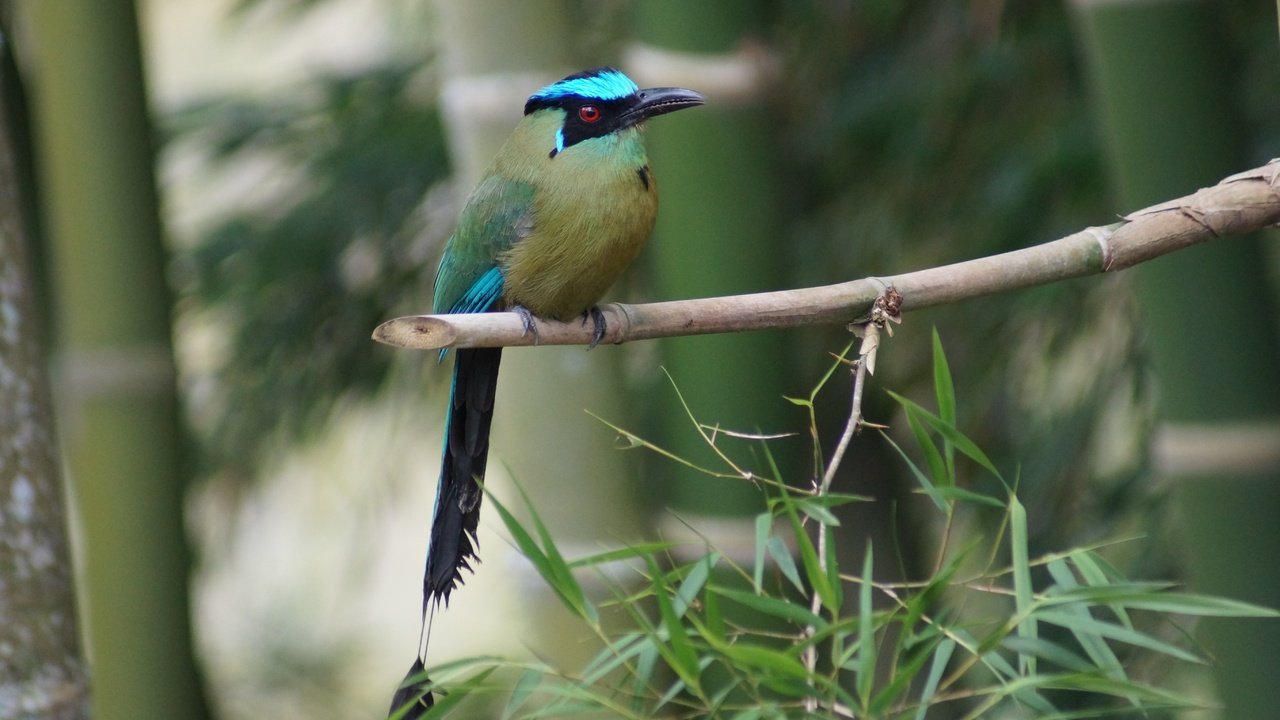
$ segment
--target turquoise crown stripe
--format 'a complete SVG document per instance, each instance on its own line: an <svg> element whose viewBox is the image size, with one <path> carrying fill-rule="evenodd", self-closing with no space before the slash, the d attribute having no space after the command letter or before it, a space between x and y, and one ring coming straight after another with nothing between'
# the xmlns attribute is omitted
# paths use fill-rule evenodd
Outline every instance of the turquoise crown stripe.
<svg viewBox="0 0 1280 720"><path fill-rule="evenodd" d="M530 97L529 101L552 100L572 96L604 100L615 100L627 97L639 91L638 86L622 72L612 68L604 68L582 74L571 76L546 86L539 90Z"/></svg>

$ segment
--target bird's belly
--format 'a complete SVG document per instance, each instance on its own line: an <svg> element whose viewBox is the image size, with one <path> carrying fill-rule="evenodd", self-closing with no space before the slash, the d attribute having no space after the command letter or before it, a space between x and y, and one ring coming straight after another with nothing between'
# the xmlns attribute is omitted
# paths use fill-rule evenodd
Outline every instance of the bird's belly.
<svg viewBox="0 0 1280 720"><path fill-rule="evenodd" d="M522 305L540 317L569 320L592 308L639 253L651 233L656 213L656 196L638 183L635 191L626 192L625 201L599 205L594 212L580 208L543 208L545 214L538 214L533 233L513 247L504 257L504 301L507 306Z"/></svg>

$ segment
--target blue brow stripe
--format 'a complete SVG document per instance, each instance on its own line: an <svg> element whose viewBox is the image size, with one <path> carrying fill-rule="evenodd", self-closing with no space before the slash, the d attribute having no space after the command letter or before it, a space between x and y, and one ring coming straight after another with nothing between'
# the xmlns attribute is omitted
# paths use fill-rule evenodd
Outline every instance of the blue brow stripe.
<svg viewBox="0 0 1280 720"><path fill-rule="evenodd" d="M530 100L549 100L573 96L603 100L617 100L638 92L639 88L633 81L620 71L610 69L594 75L568 78L549 85L536 92Z"/></svg>

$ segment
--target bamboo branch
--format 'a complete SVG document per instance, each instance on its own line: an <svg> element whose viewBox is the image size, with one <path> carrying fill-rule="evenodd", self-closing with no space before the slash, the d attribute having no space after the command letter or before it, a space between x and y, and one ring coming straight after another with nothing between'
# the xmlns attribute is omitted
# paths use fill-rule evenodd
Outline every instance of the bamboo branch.
<svg viewBox="0 0 1280 720"><path fill-rule="evenodd" d="M1048 243L983 258L887 277L871 277L833 285L764 293L642 304L611 303L599 306L608 326L602 342L617 343L663 337L772 329L805 325L852 322L866 318L875 299L889 286L901 293L905 311L1085 276L1121 270L1186 247L1222 237L1245 234L1280 224L1280 162L1279 158L1263 166L1230 177L1190 195L1131 213L1115 224L1089 228ZM394 346L417 349L589 344L593 338L591 322L536 321L537 336L526 334L520 316L510 312L407 316L383 322L373 333L374 340Z"/></svg>
<svg viewBox="0 0 1280 720"><path fill-rule="evenodd" d="M854 379L851 392L851 407L844 431L820 481L815 478L815 492L820 498L827 495L854 435L859 432L863 421L861 408L866 376L874 365L874 358L878 348L881 328L887 321L900 322L896 306L894 310L886 312L885 307L889 302L887 298L885 302L877 304L871 321L862 326L863 340L860 347L858 359L852 362ZM819 568L826 568L828 559L828 525L819 519L816 535ZM810 675L816 672L818 652L816 644L810 642L802 653L802 661ZM822 602L819 593L814 590L810 599L810 612L815 616L820 615ZM816 692L804 697L804 708L811 713L817 711L819 698ZM816 636L816 626L811 624L804 627L802 639L807 641ZM863 582L871 582L871 578L863 578Z"/></svg>

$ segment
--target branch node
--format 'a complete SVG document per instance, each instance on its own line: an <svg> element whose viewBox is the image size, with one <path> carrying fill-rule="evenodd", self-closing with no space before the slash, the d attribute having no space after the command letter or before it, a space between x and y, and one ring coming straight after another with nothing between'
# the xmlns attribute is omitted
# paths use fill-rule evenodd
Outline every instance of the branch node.
<svg viewBox="0 0 1280 720"><path fill-rule="evenodd" d="M1098 245L1101 258L1101 266L1104 273L1111 270L1114 259L1114 254L1110 240L1118 224L1103 227L1093 226L1084 229L1083 232L1093 238Z"/></svg>
<svg viewBox="0 0 1280 720"><path fill-rule="evenodd" d="M608 335L612 337L612 344L621 344L631 335L635 319L631 305L624 303L610 303L600 307L601 312L611 312L616 320L608 328Z"/></svg>

